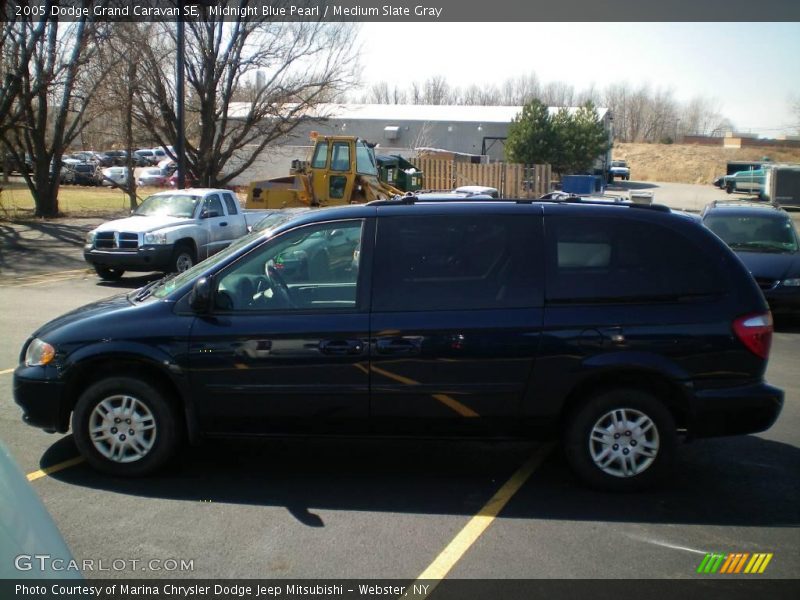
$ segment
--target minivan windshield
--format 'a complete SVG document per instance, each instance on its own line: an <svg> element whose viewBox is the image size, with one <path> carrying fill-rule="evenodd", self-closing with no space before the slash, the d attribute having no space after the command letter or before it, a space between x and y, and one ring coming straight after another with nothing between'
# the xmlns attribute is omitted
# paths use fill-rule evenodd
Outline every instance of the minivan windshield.
<svg viewBox="0 0 800 600"><path fill-rule="evenodd" d="M730 215L710 215L704 220L705 225L734 250L753 252L793 253L798 252L798 238L790 218L786 217L766 215L750 215L732 214Z"/></svg>
<svg viewBox="0 0 800 600"><path fill-rule="evenodd" d="M174 277L162 281L152 291L152 296L158 298L162 298L168 295L177 289L188 283L202 273L227 259L232 254L238 251L238 249L252 242L254 239L263 235L258 233L250 233L236 240L226 248Z"/></svg>
<svg viewBox="0 0 800 600"><path fill-rule="evenodd" d="M139 216L166 216L182 218L190 218L194 215L196 207L200 201L200 196L181 193L175 194L163 194L151 196L144 200L140 206L135 210L133 214Z"/></svg>

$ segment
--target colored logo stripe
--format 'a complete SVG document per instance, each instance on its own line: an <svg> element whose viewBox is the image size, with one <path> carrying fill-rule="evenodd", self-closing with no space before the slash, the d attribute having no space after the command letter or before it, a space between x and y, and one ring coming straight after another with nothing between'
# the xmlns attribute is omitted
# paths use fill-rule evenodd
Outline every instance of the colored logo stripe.
<svg viewBox="0 0 800 600"><path fill-rule="evenodd" d="M730 553L726 554L718 553L707 553L695 572L705 574L712 574L716 573L725 574L759 574L764 573L767 566L773 557L772 553Z"/></svg>

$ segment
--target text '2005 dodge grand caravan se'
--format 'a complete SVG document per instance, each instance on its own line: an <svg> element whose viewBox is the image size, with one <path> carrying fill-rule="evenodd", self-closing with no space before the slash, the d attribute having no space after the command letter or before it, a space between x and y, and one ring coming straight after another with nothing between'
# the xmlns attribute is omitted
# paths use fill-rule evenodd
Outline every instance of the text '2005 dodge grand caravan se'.
<svg viewBox="0 0 800 600"><path fill-rule="evenodd" d="M583 480L594 486L621 490L642 488L667 469L679 434L695 437L759 432L771 426L781 410L784 394L764 381L773 323L763 295L742 264L719 238L695 221L663 207L576 201L450 201L412 198L321 210L291 216L268 230L244 237L218 254L175 277L78 309L43 326L25 344L14 378L15 397L30 424L52 432L67 432L70 420L78 448L92 466L117 475L143 475L165 464L185 434L192 441L235 434L356 434L526 436L560 436L570 465Z"/></svg>

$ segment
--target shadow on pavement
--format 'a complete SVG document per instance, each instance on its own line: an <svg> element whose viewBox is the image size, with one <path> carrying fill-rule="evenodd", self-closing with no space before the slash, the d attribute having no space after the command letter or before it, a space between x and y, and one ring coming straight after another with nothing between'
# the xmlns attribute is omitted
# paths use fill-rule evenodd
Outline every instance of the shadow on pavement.
<svg viewBox="0 0 800 600"><path fill-rule="evenodd" d="M299 522L315 527L325 526L311 509L382 511L400 513L474 515L539 446L529 442L505 442L294 438L257 441L209 441L203 447L186 448L170 467L155 476L141 479L118 479L95 472L86 463L50 475L67 484L137 496L189 501L285 507ZM554 451L505 508L501 517L508 518L596 521L794 527L800 525L800 450L796 447L751 436L698 441L680 447L672 479L657 490L636 494L606 494L583 488L573 477L559 451ZM57 462L75 449L71 436L54 444L40 460L44 466Z"/></svg>
<svg viewBox="0 0 800 600"><path fill-rule="evenodd" d="M104 281L98 277L97 284L100 287L105 287L113 289L130 290L137 289L154 280L164 277L163 273L155 272L150 273L138 273L128 276L123 276L123 278L117 281Z"/></svg>
<svg viewBox="0 0 800 600"><path fill-rule="evenodd" d="M12 273L19 276L40 273L83 268L87 266L82 257L82 248L86 233L96 225L96 219L71 219L69 223L32 220L22 222L0 221L0 269L5 273Z"/></svg>
<svg viewBox="0 0 800 600"><path fill-rule="evenodd" d="M614 190L620 191L631 190L643 190L659 188L657 184L647 182L617 181L611 184L608 184L606 189L609 191Z"/></svg>

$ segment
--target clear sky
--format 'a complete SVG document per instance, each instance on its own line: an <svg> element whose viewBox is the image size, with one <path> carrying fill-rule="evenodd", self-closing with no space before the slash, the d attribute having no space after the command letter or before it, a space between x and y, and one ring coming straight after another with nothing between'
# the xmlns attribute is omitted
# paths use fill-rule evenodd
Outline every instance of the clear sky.
<svg viewBox="0 0 800 600"><path fill-rule="evenodd" d="M800 97L800 23L418 23L414 24L364 23L361 27L363 78L365 85L386 79L390 84L424 80L435 75L444 75L452 86L499 83L509 78L535 72L543 84L558 80L574 85L576 92L592 83L601 91L611 82L626 81L635 88L647 81L653 88L671 89L675 99L684 102L697 95L718 101L722 114L732 120L739 131L748 131L771 137L785 133L797 134L798 119L790 110L789 96Z"/></svg>

